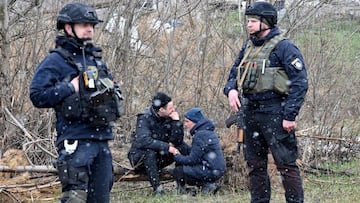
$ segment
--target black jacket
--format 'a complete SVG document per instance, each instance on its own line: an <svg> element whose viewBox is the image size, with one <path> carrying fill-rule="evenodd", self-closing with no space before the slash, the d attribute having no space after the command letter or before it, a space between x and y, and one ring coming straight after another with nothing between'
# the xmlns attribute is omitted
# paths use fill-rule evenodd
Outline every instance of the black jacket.
<svg viewBox="0 0 360 203"><path fill-rule="evenodd" d="M145 150L149 149L166 154L168 153L169 143L175 144L175 147L183 144L183 138L184 134L183 127L183 123L180 121L175 121L170 118L165 118L158 116L154 109L150 107L143 113L137 115L137 123L135 135L129 153L135 153L139 150Z"/></svg>
<svg viewBox="0 0 360 203"><path fill-rule="evenodd" d="M52 108L55 110L57 119L56 123L57 137L56 143L58 144L67 139L84 139L107 140L113 139L112 128L93 129L89 124L82 121L81 120L73 121L68 120L62 116L59 107L66 98L74 94L74 87L69 83L73 78L79 75L77 67L69 63L57 52L52 52L39 64L33 77L30 87L30 98L34 106L41 108ZM88 65L97 66L93 59L92 52L101 52L101 49L92 44L82 45L72 38L64 36L58 36L56 40L56 46L61 46L70 52L76 60L82 62L83 66Z"/></svg>

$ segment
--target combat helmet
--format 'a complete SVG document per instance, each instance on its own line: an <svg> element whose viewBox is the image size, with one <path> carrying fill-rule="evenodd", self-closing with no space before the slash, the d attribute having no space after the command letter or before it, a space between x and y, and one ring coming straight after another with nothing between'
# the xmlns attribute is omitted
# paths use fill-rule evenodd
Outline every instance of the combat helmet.
<svg viewBox="0 0 360 203"><path fill-rule="evenodd" d="M247 7L245 11L245 15L250 15L259 16L267 22L270 27L274 27L277 23L277 12L273 5L267 2L254 2Z"/></svg>
<svg viewBox="0 0 360 203"><path fill-rule="evenodd" d="M88 5L81 3L69 3L64 6L60 11L58 16L57 17L57 29L59 30L64 29L64 26L67 22L68 24L81 23L91 23L95 25L100 22L104 22L101 20L99 20L96 12L93 8Z"/></svg>

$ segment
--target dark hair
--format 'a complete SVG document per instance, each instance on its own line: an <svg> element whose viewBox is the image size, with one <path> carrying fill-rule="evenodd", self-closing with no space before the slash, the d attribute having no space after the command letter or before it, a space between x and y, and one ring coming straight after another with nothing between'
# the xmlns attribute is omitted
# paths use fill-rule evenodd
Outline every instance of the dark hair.
<svg viewBox="0 0 360 203"><path fill-rule="evenodd" d="M157 92L154 96L152 100L152 108L156 111L160 111L158 110L162 107L164 107L172 100L170 96L169 96L165 93L161 92Z"/></svg>

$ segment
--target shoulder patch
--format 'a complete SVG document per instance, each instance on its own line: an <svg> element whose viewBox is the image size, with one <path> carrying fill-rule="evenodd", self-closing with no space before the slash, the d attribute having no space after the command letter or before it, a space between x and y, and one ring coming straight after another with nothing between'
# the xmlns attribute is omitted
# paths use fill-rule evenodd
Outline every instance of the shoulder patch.
<svg viewBox="0 0 360 203"><path fill-rule="evenodd" d="M303 69L303 65L300 59L299 58L295 58L291 63L292 66L296 69L300 71Z"/></svg>

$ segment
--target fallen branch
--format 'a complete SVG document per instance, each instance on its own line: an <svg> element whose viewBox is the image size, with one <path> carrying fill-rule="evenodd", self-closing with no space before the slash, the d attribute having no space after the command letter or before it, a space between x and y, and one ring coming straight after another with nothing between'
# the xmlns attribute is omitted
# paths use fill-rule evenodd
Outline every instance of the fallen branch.
<svg viewBox="0 0 360 203"><path fill-rule="evenodd" d="M56 168L52 166L42 165L22 166L10 167L8 166L0 165L0 172L18 173L25 172L46 173L50 173L57 174L58 172ZM118 181L144 181L148 180L148 178L145 174L141 174L135 173L135 171L131 169L118 165L113 165L114 173L115 176ZM167 180L172 179L171 171L165 169L164 171L163 169L160 175L162 180Z"/></svg>
<svg viewBox="0 0 360 203"><path fill-rule="evenodd" d="M327 137L316 135L301 135L297 134L296 137L304 137L308 138L321 140L334 141L348 142L349 143L360 144L360 141L359 141L348 139L337 137Z"/></svg>
<svg viewBox="0 0 360 203"><path fill-rule="evenodd" d="M319 135L308 135L308 133L304 133L310 130L312 130L316 127L312 127L312 128L305 129L303 130L299 130L295 132L296 137L303 137L308 138L321 140L334 141L348 142L349 143L360 144L360 141L359 141L352 139L347 139L344 137L327 137Z"/></svg>
<svg viewBox="0 0 360 203"><path fill-rule="evenodd" d="M297 164L302 168L303 168L304 172L312 174L330 174L334 174L350 176L354 176L355 174L348 171L337 171L327 168L320 167L314 164L309 164L304 162L300 160L297 160Z"/></svg>
<svg viewBox="0 0 360 203"><path fill-rule="evenodd" d="M52 166L40 165L24 166L20 166L12 167L0 165L0 172L8 172L12 173L23 172L31 172L48 173L57 173L57 169Z"/></svg>

